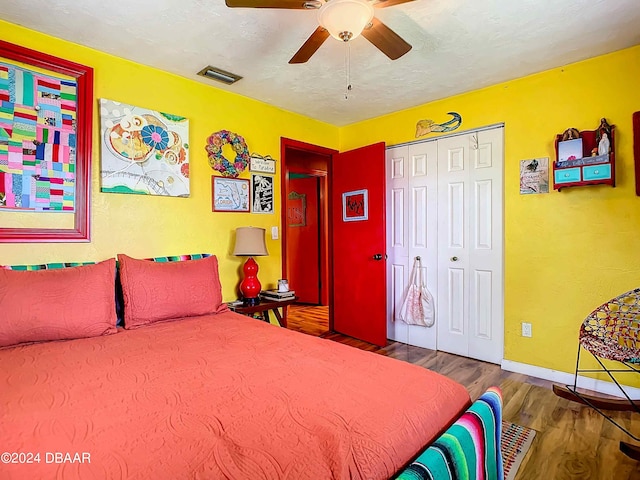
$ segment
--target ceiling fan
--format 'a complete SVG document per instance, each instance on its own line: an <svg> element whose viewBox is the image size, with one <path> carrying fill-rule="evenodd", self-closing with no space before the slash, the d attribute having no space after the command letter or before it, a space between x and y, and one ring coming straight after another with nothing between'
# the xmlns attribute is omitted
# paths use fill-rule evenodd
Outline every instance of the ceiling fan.
<svg viewBox="0 0 640 480"><path fill-rule="evenodd" d="M289 61L290 64L305 63L313 55L329 36L345 42L351 41L361 34L375 46L392 60L396 60L411 50L412 46L374 16L374 8L383 8L408 2L412 0L263 0L225 0L227 6L233 8L240 7L255 8L298 9L317 9L319 26Z"/></svg>

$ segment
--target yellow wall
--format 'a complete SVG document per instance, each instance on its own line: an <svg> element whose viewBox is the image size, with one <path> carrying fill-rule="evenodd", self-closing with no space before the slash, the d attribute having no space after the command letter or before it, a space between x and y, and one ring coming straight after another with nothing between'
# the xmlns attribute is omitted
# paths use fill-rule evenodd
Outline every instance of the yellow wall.
<svg viewBox="0 0 640 480"><path fill-rule="evenodd" d="M261 279L266 286L275 286L276 279L281 277L281 240L270 240L270 226L280 226L279 201L274 215L254 214L212 213L211 208L211 169L204 149L207 137L218 130L227 129L243 136L252 152L280 159L280 136L333 148L338 146L339 131L336 127L279 109L220 89L67 42L5 22L0 21L0 30L3 40L93 67L95 76L94 89L96 101L94 108L91 210L92 243L60 244L0 244L0 264L25 264L51 262L102 260L123 252L138 258L204 252L214 253L219 257L224 300L234 300L242 259L230 255L233 245L232 236L235 227L251 225L267 228L267 246L271 256L258 259ZM190 169L191 195L188 199L137 195L106 194L99 191L99 167L100 163L99 124L97 101L101 97L187 117L190 122ZM279 161L275 181L275 198L280 196ZM228 145L222 153L230 159L233 155ZM240 178L249 178L249 172L243 172Z"/></svg>
<svg viewBox="0 0 640 480"><path fill-rule="evenodd" d="M505 359L567 372L574 371L579 324L593 309L611 297L640 286L640 198L635 195L631 115L640 109L640 45L636 47L417 107L342 128L340 147L342 151L381 141L391 145L414 140L416 121L427 118L439 122L450 119L445 112L454 111L463 116L462 131L504 121L505 127L504 207L505 213ZM596 129L602 116L616 126L616 188L605 186L580 187L542 195L519 195L519 161L525 159L555 156L553 143L556 134L568 128ZM523 338L520 334L520 322L532 322L533 338Z"/></svg>
<svg viewBox="0 0 640 480"><path fill-rule="evenodd" d="M244 136L251 151L279 158L281 136L344 151L383 140L389 145L414 140L415 123L420 119L447 120L447 111L458 111L463 117L462 130L505 122L505 359L565 371L573 371L578 328L584 316L605 300L640 284L640 255L635 251L640 242L640 197L635 196L631 114L640 109L640 46L341 128L332 126L190 80L124 60L0 21L2 39L90 66L95 68L95 95L189 117L191 133L191 197L186 199L99 193L99 154L97 110L94 119L92 219L92 243L79 244L0 244L0 264L98 260L123 252L138 257L212 251L220 257L225 301L234 298L241 260L230 255L232 230L239 225L280 226L279 204L274 215L211 213L210 170L204 148L207 136L220 129L228 129ZM525 159L554 156L553 143L555 134L569 127L594 130L603 116L616 126L617 187L581 187L543 195L519 195L519 161ZM268 238L269 257L260 259L262 281L271 282L280 276L280 242ZM520 321L533 323L533 339L520 337ZM276 198L280 192L280 180L276 175Z"/></svg>

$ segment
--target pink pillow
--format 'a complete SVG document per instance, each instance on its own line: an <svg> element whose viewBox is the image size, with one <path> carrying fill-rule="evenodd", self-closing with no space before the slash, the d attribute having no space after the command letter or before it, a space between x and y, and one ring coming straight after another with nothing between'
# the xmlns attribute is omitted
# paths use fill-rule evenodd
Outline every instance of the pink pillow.
<svg viewBox="0 0 640 480"><path fill-rule="evenodd" d="M138 260L119 253L120 274L124 301L124 328L129 329L164 320L215 313L226 310L226 304L222 304L222 297L217 258L213 255L203 259L161 263L148 260Z"/></svg>
<svg viewBox="0 0 640 480"><path fill-rule="evenodd" d="M21 271L0 269L0 346L7 346L21 343L91 337L116 333L115 296L115 259L110 259L97 264L52 270Z"/></svg>

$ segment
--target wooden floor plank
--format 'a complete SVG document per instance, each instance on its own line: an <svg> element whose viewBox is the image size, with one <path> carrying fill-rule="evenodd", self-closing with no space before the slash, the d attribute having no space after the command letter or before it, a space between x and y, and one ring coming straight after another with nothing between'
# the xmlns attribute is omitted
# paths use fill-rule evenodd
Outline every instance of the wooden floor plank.
<svg viewBox="0 0 640 480"><path fill-rule="evenodd" d="M597 450L597 458L599 469L603 476L601 478L604 480L616 480L621 479L640 480L640 470L638 470L638 462L627 457L622 458L617 462L612 462L609 460L613 457L617 458L620 454L619 446L619 442L604 438L601 438Z"/></svg>
<svg viewBox="0 0 640 480"><path fill-rule="evenodd" d="M590 478L588 477L561 477L559 474L559 469L564 453L564 447L570 436L571 432L561 428L552 427L542 431L538 431L529 451L518 471L516 480L528 480L541 479L558 480L562 478L577 479ZM512 420L515 424L518 421ZM599 477L591 477L595 479Z"/></svg>

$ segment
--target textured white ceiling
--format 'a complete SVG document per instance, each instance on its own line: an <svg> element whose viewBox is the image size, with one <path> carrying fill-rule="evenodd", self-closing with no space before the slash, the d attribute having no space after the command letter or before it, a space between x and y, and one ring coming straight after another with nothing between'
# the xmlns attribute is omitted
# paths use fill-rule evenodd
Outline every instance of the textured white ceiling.
<svg viewBox="0 0 640 480"><path fill-rule="evenodd" d="M352 90L345 101L345 45L330 37L306 64L288 65L288 61L317 26L316 10L230 9L220 0L0 0L0 18L7 21L234 92L338 126L348 124L621 49L640 44L640 0L419 0L383 9L376 9L376 16L413 46L410 52L396 61L390 60L361 36L351 42L350 63ZM199 77L195 74L208 64L244 76L231 87Z"/></svg>

